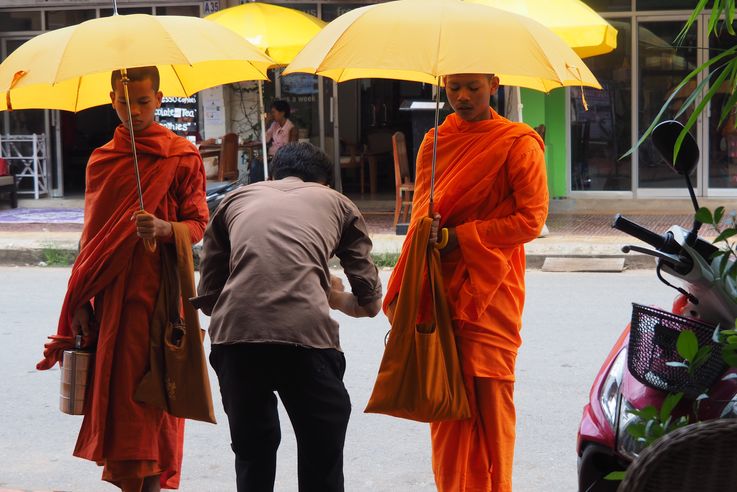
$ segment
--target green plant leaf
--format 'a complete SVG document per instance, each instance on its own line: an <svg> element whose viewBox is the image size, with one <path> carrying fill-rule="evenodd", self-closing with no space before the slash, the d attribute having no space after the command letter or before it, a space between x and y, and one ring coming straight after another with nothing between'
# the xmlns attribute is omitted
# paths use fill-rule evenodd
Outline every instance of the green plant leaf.
<svg viewBox="0 0 737 492"><path fill-rule="evenodd" d="M639 417L644 420L649 420L653 419L657 417L658 413L657 409L654 406L650 405L638 410L628 410L628 413L635 415Z"/></svg>
<svg viewBox="0 0 737 492"><path fill-rule="evenodd" d="M725 207L721 206L720 206L715 209L713 216L715 225L718 225L721 221L724 215L725 211ZM737 231L734 232L737 233Z"/></svg>
<svg viewBox="0 0 737 492"><path fill-rule="evenodd" d="M679 334L676 346L678 354L687 361L692 362L699 348L698 340L694 332L690 330L684 330Z"/></svg>
<svg viewBox="0 0 737 492"><path fill-rule="evenodd" d="M676 161L682 144L685 138L696 123L706 107L710 103L712 98L718 91L729 74L729 71L724 69L720 71L718 76L702 99L691 114L676 140L674 147L673 160Z"/></svg>
<svg viewBox="0 0 737 492"><path fill-rule="evenodd" d="M727 345L722 347L722 357L725 362L731 367L737 367L737 346L732 345L732 346Z"/></svg>
<svg viewBox="0 0 737 492"><path fill-rule="evenodd" d="M663 421L667 420L671 415L673 410L678 404L681 400L683 396L683 393L676 393L674 394L669 394L664 400L660 410L660 419Z"/></svg>
<svg viewBox="0 0 737 492"><path fill-rule="evenodd" d="M632 424L627 427L627 431L630 436L636 439L644 438L645 434L645 425L642 423L635 423L637 424Z"/></svg>
<svg viewBox="0 0 737 492"><path fill-rule="evenodd" d="M724 230L711 242L715 243L724 241L736 235L737 235L737 230L732 228L729 228Z"/></svg>
<svg viewBox="0 0 737 492"><path fill-rule="evenodd" d="M706 7L708 3L708 0L700 0L692 12L683 28L679 33L675 39L675 43L679 45L684 41L687 34L690 29L696 21L701 13Z"/></svg>
<svg viewBox="0 0 737 492"><path fill-rule="evenodd" d="M713 216L710 210L706 207L702 207L695 213L695 219L703 224L707 224L712 225L714 224Z"/></svg>
<svg viewBox="0 0 737 492"><path fill-rule="evenodd" d="M614 481L623 481L626 475L626 471L613 471L615 472L611 472L604 477L605 480Z"/></svg>

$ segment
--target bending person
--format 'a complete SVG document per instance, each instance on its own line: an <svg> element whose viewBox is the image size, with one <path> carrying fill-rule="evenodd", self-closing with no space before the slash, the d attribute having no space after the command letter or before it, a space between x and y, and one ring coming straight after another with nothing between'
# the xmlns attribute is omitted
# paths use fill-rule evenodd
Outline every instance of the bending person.
<svg viewBox="0 0 737 492"><path fill-rule="evenodd" d="M298 445L298 478L300 490L325 492L344 491L343 448L351 406L343 380L346 363L340 344L338 323L330 317L330 307L354 317L374 317L381 309L382 287L370 254L372 247L362 215L349 199L325 185L332 182L333 165L322 151L308 143L290 143L281 148L272 161L271 173L274 180L249 185L231 193L218 208L206 232L200 265L201 277L196 301L205 314L212 315L209 331L212 343L210 361L218 376L224 408L228 418L239 492L273 490L276 470L276 457L281 435L275 392L279 394L293 425ZM333 254L339 258L353 291L344 293L342 282L329 274L328 261Z"/></svg>

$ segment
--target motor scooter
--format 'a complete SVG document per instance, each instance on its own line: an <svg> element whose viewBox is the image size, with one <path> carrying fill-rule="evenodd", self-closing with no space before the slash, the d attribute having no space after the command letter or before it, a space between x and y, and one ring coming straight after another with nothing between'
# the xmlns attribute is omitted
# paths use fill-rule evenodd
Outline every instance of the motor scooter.
<svg viewBox="0 0 737 492"><path fill-rule="evenodd" d="M231 182L218 183L207 186L206 193L206 200L210 215L212 216L222 200L224 199L227 194L236 189L247 184L248 176L244 175L243 177Z"/></svg>
<svg viewBox="0 0 737 492"><path fill-rule="evenodd" d="M640 240L650 246L629 245L622 248L625 253L632 251L653 256L656 260L655 273L664 284L679 291L669 311L633 304L632 321L624 330L611 350L594 381L579 428L577 443L579 492L615 492L620 482L604 478L612 472L625 470L644 448L642 440L634 437L628 428L643 421L641 416L631 413L649 406L660 409L669 394L685 394L671 413L673 419L688 416L690 422L719 418L737 418L737 376L728 376L736 371L727 367L722 358L717 335L720 329L734 329L737 312L737 290L728 282L722 281L711 266L712 257L718 248L698 235L702 223L696 220L690 230L674 225L664 234L649 230L618 214L611 226ZM699 148L690 134L683 142L677 159L673 159L674 144L683 127L678 121L666 121L655 127L652 136L653 144L676 172L684 177L695 209L699 208L690 177L699 160ZM697 336L700 346L712 345L711 355L695 374L690 374L680 361L677 344L678 337L683 330L692 330Z"/></svg>

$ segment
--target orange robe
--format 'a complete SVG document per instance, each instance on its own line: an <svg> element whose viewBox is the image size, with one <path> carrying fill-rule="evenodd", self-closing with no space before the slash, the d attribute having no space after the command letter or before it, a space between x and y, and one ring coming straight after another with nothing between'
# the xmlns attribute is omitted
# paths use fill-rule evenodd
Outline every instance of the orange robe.
<svg viewBox="0 0 737 492"><path fill-rule="evenodd" d="M455 227L459 248L442 257L443 276L454 323L466 388L474 416L466 420L432 423L433 469L439 491L481 491L510 492L515 433L515 414L513 400L514 368L517 351L521 343L520 333L524 294L525 254L523 244L537 237L547 217L548 197L543 141L529 126L508 121L492 110L492 119L470 123L451 113L439 128L434 210L442 216L441 227ZM418 219L428 215L430 176L434 135L429 131L418 153L412 217L408 237L412 235ZM396 298L405 264L405 250L410 241L406 240L401 256L388 284L385 311Z"/></svg>
<svg viewBox="0 0 737 492"><path fill-rule="evenodd" d="M85 203L85 224L82 235L80 254L73 267L58 327L59 339L47 345L44 360L37 366L42 369L52 367L59 359L64 340L71 334L71 322L74 311L92 300L99 329L94 366L83 421L73 455L104 464L103 479L116 483L123 479L161 474L161 487L178 488L182 457L184 421L153 407L134 401L133 395L149 364L149 326L160 284L160 248L151 254L137 236L131 216L139 207L128 131L119 126L110 142L94 151L88 164ZM189 227L193 243L201 239L209 217L205 196L205 178L203 165L197 149L185 139L155 123L136 137L145 209L163 220L183 222Z"/></svg>

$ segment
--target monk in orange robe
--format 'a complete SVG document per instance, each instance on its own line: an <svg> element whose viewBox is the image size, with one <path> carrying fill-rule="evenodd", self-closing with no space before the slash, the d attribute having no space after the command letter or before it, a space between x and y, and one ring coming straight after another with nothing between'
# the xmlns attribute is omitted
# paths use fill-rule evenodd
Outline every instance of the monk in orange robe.
<svg viewBox="0 0 737 492"><path fill-rule="evenodd" d="M429 241L438 242L438 227L449 229L448 245L441 251L443 277L452 314L465 384L473 414L471 419L431 423L432 465L438 490L443 492L476 491L511 492L512 469L516 419L513 398L515 360L521 342L520 331L525 292L525 254L523 244L536 238L544 225L549 207L543 141L533 129L524 124L511 122L497 114L489 105L490 98L498 88L498 78L490 74L458 74L445 77L445 86L448 99L455 112L447 117L438 130L436 178L434 204L434 229ZM390 319L405 266L405 251L419 219L428 215L432 153L434 136L432 129L425 137L418 153L412 217L405 246L389 282L384 307Z"/></svg>
<svg viewBox="0 0 737 492"><path fill-rule="evenodd" d="M159 74L155 67L128 69L131 115L140 168L144 206L153 213L140 212L131 150L128 119L120 72L113 72L111 100L121 121L111 141L93 152L86 169L85 223L81 240L81 251L73 267L58 326L58 333L47 346L38 369L49 369L60 359L63 349L70 347L73 334L83 333L86 344L95 350L95 361L86 399L83 420L74 455L103 465L102 479L111 482L126 492L154 491L178 487L182 460L184 421L152 406L135 401L133 395L149 364L149 328L160 284L161 263L160 248L152 252L144 246L144 241L172 241L172 221L187 224L193 243L201 240L208 220L205 192L205 172L198 151L190 142L154 122L154 111L161 105L162 93L158 90Z"/></svg>

